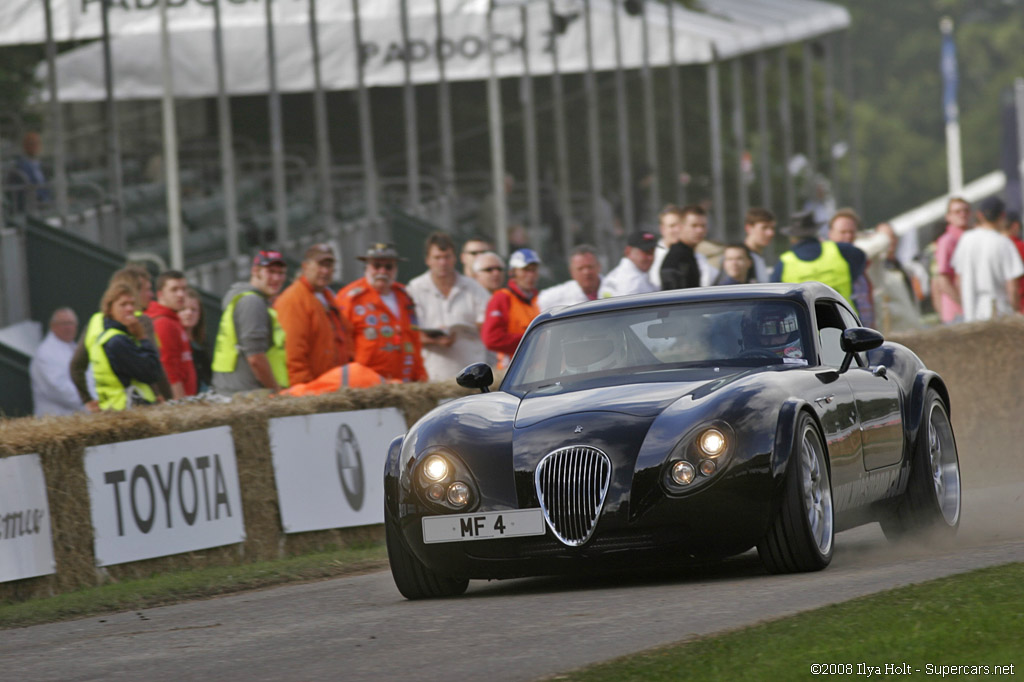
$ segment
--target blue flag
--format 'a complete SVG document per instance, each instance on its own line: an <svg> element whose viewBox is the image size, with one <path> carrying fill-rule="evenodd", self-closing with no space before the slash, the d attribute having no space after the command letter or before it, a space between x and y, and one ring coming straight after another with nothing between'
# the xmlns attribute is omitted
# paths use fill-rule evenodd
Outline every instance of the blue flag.
<svg viewBox="0 0 1024 682"><path fill-rule="evenodd" d="M955 43L951 31L944 31L941 52L941 69L943 81L943 105L946 124L958 122L957 90L958 86L958 78Z"/></svg>

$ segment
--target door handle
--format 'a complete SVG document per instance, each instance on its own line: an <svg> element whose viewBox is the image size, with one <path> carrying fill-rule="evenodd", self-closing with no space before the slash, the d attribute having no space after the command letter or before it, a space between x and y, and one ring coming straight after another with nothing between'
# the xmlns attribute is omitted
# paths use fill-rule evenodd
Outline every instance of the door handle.
<svg viewBox="0 0 1024 682"><path fill-rule="evenodd" d="M872 375L876 377L887 378L887 370L886 366L882 365L878 365L871 370Z"/></svg>

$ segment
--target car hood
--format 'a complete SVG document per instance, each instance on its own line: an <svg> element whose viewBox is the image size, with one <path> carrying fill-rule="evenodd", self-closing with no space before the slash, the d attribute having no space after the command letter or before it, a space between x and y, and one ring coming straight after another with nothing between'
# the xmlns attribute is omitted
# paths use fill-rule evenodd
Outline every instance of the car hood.
<svg viewBox="0 0 1024 682"><path fill-rule="evenodd" d="M515 429L528 428L554 417L586 412L609 412L639 417L655 417L680 398L692 394L710 383L721 384L720 380L655 384L649 383L609 386L569 392L553 395L527 396L521 400L514 422Z"/></svg>

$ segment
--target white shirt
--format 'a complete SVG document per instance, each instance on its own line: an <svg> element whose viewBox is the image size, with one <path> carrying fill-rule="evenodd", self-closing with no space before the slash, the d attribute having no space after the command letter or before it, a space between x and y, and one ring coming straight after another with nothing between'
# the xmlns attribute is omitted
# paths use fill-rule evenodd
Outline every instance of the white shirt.
<svg viewBox="0 0 1024 682"><path fill-rule="evenodd" d="M543 312L555 307L573 305L591 300L584 292L578 282L571 280L545 289L538 294L537 302L539 310Z"/></svg>
<svg viewBox="0 0 1024 682"><path fill-rule="evenodd" d="M668 252L669 247L665 245L664 240L659 240L656 246L654 254L654 260L649 275L650 281L660 290L662 287L660 272L663 262Z"/></svg>
<svg viewBox="0 0 1024 682"><path fill-rule="evenodd" d="M605 276L598 292L598 298L605 298L624 295L655 292L660 290L650 279L648 272L643 272L631 261L624 256L615 268Z"/></svg>
<svg viewBox="0 0 1024 682"><path fill-rule="evenodd" d="M34 405L34 414L38 416L71 414L82 410L83 406L70 374L70 363L76 347L75 342L63 342L52 331L47 333L30 362L30 376Z"/></svg>
<svg viewBox="0 0 1024 682"><path fill-rule="evenodd" d="M699 267L700 273L700 287L712 286L719 273L718 269L711 265L707 258L702 254L695 251L695 258Z"/></svg>
<svg viewBox="0 0 1024 682"><path fill-rule="evenodd" d="M1024 275L1024 266L1016 247L1009 238L993 229L978 227L965 231L958 242L950 264L957 273L965 321L984 320L1000 315L1013 313L1006 291L1006 282Z"/></svg>
<svg viewBox="0 0 1024 682"><path fill-rule="evenodd" d="M450 347L424 346L422 354L426 371L431 381L453 380L467 365L486 361L486 350L480 338L478 325L482 324L490 295L480 284L457 272L455 282L446 299L435 285L428 271L410 281L405 289L414 300L419 327L427 329L443 329L454 334L455 341Z"/></svg>

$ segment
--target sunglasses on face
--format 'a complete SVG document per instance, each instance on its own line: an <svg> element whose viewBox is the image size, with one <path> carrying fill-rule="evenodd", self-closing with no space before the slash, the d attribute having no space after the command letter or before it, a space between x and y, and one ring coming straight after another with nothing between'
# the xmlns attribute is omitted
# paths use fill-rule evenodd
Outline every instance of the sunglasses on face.
<svg viewBox="0 0 1024 682"><path fill-rule="evenodd" d="M501 272L505 269L500 266L490 266L492 267L483 268L479 271L488 273L493 272Z"/></svg>

